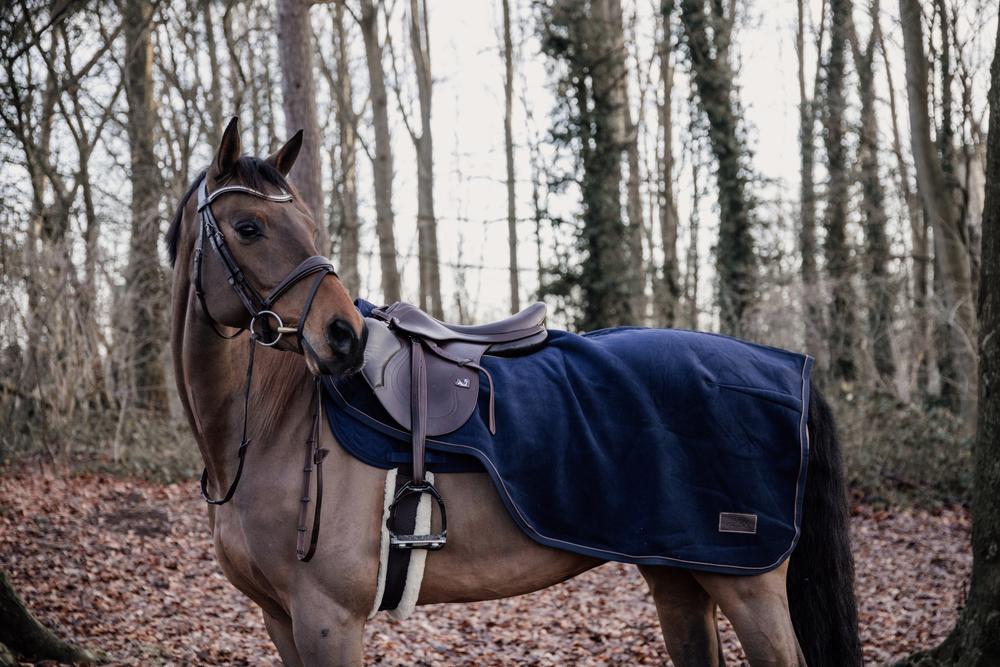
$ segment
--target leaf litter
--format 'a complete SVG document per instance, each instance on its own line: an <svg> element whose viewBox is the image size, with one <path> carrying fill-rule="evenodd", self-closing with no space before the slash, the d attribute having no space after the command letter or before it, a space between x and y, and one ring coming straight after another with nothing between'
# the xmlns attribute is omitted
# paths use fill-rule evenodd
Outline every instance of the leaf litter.
<svg viewBox="0 0 1000 667"><path fill-rule="evenodd" d="M0 476L0 565L38 618L66 638L105 654L112 665L272 665L281 664L264 628L259 609L226 580L215 560L205 509L192 483L166 485L104 476L59 477L51 474L19 472ZM611 562L555 587L521 597L469 604L420 607L407 621L395 622L383 613L365 628L365 660L369 665L658 665L666 661L655 610L636 567ZM935 509L879 508L857 503L852 510L852 537L856 563L861 635L866 663L882 663L940 643L952 627L966 595L971 563L969 510L957 506ZM719 615L728 665L746 664L729 623Z"/></svg>

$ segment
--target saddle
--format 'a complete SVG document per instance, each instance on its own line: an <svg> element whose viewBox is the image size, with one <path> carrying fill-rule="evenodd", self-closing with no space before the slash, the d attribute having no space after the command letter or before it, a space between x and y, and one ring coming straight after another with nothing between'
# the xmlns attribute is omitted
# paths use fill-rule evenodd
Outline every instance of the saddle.
<svg viewBox="0 0 1000 667"><path fill-rule="evenodd" d="M443 323L411 304L398 302L390 306L374 309L366 321L368 337L362 374L386 412L401 426L410 432L413 454L412 479L399 488L390 507L388 523L391 546L400 549L440 549L446 543L447 523L444 502L434 486L425 477L426 438L454 432L470 419L477 408L481 375L485 376L489 387L488 425L491 433L495 434L495 394L492 376L479 364L483 355L514 356L528 354L543 346L548 335L544 324L547 307L542 303L537 303L508 318L485 325L469 326ZM442 528L438 534L416 535L395 534L395 511L406 498L429 494L439 506Z"/></svg>

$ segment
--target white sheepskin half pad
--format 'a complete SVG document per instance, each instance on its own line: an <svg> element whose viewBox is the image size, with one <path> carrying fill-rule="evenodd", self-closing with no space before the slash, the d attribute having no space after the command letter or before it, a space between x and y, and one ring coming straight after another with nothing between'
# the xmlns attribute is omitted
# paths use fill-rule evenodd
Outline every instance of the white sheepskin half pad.
<svg viewBox="0 0 1000 667"><path fill-rule="evenodd" d="M389 532L387 528L387 523L390 508L394 495L397 473L397 469L391 469L387 472L384 490L383 515L380 524L380 535L379 566L376 591L372 608L367 619L372 619L378 612L384 594L389 552Z"/></svg>
<svg viewBox="0 0 1000 667"><path fill-rule="evenodd" d="M385 590L388 561L390 550L388 524L389 512L395 493L397 469L392 469L387 472L384 490L383 513L380 525L380 539L379 566L375 597L368 619L372 619L379 611ZM427 549L416 549L411 552L403 591L398 608L388 611L391 617L398 620L405 620L415 609L421 587L427 556ZM418 504L415 521L414 534L427 534L431 532L432 509L432 497L428 494L422 494ZM434 475L428 471L426 475L427 481L433 483Z"/></svg>
<svg viewBox="0 0 1000 667"><path fill-rule="evenodd" d="M416 549L411 552L404 589L399 604L396 609L389 611L390 616L398 620L404 620L412 613L416 606L422 582L428 550L424 549ZM430 494L424 493L419 500L415 520L414 534L425 535L431 533L432 505L432 498ZM434 474L428 471L425 474L427 481L433 484L434 480Z"/></svg>

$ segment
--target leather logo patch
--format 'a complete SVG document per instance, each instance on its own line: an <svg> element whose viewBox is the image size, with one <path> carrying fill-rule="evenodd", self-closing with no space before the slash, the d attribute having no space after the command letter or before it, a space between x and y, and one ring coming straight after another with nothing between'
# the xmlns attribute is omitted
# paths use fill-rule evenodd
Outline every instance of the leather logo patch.
<svg viewBox="0 0 1000 667"><path fill-rule="evenodd" d="M722 512L719 515L719 532L723 532L749 534L756 534L757 530L757 514L734 513Z"/></svg>
<svg viewBox="0 0 1000 667"><path fill-rule="evenodd" d="M462 388L470 388L470 380L467 378L459 378L454 381L455 386Z"/></svg>

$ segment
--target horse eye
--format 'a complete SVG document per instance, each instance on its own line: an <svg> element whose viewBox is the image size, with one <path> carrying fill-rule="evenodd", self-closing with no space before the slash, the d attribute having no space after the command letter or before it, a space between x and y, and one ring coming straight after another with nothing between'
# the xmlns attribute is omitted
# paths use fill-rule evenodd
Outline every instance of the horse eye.
<svg viewBox="0 0 1000 667"><path fill-rule="evenodd" d="M249 240L261 236L261 230L259 224L255 221L244 221L236 224L235 229L240 238Z"/></svg>

